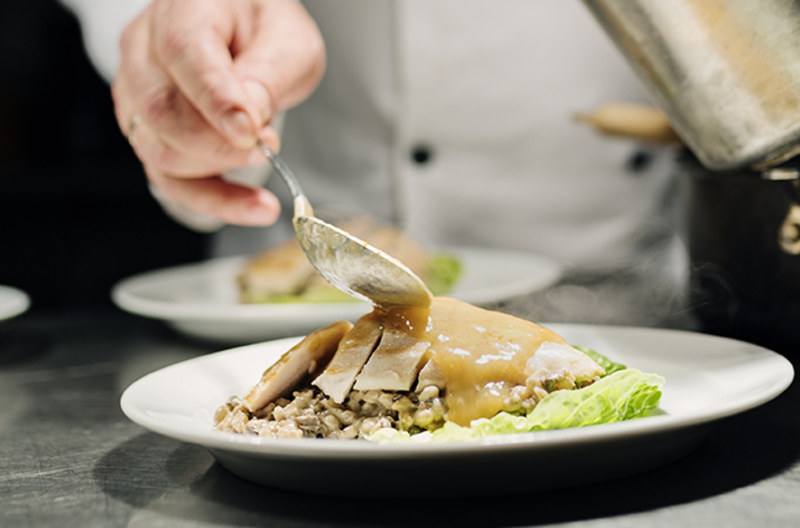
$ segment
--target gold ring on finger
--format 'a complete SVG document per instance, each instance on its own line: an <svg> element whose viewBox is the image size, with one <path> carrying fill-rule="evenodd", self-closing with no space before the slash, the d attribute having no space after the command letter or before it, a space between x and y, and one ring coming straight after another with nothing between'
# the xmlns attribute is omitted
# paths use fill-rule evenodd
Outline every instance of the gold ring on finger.
<svg viewBox="0 0 800 528"><path fill-rule="evenodd" d="M134 144L134 136L136 131L142 123L142 119L140 115L136 114L131 119L128 125L126 137L130 145L133 146Z"/></svg>

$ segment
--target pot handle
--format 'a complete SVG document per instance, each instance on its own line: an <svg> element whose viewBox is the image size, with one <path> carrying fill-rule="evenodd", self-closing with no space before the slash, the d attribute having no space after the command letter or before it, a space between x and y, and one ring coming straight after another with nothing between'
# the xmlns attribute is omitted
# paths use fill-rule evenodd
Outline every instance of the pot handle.
<svg viewBox="0 0 800 528"><path fill-rule="evenodd" d="M681 140L674 131L667 116L660 110L650 106L633 103L611 102L602 105L589 112L578 112L573 115L575 121L589 125L598 132L605 135L621 137L655 143L668 144L680 144Z"/></svg>
<svg viewBox="0 0 800 528"><path fill-rule="evenodd" d="M800 255L800 205L795 202L790 205L789 210L780 228L778 240L779 245L784 252L790 255Z"/></svg>

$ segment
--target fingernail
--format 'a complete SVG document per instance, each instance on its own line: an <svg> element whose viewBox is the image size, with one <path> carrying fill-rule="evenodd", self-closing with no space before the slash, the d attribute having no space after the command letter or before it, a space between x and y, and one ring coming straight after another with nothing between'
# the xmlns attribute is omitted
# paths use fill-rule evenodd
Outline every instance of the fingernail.
<svg viewBox="0 0 800 528"><path fill-rule="evenodd" d="M272 103L268 92L262 83L251 79L249 79L244 82L244 89L251 101L260 112L263 120L266 121L272 118Z"/></svg>
<svg viewBox="0 0 800 528"><path fill-rule="evenodd" d="M240 110L231 110L222 117L222 126L223 130L228 137L237 147L245 149L253 147L256 142L251 121L246 113Z"/></svg>

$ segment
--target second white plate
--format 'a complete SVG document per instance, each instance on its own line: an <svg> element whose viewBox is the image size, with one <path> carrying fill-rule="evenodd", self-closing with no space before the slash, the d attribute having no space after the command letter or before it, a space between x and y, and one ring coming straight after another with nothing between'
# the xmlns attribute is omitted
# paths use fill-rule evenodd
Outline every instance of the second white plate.
<svg viewBox="0 0 800 528"><path fill-rule="evenodd" d="M132 313L163 320L187 335L223 343L238 344L294 335L301 335L337 320L345 319L354 320L371 309L367 303L286 303L247 305L239 303L235 278L243 264L245 258L226 258L164 269L133 276L118 283L112 290L112 298L119 307ZM448 250L461 259L465 271L449 296L479 305L497 302L544 288L554 283L561 275L561 267L551 259L527 253L501 250L466 248Z"/></svg>

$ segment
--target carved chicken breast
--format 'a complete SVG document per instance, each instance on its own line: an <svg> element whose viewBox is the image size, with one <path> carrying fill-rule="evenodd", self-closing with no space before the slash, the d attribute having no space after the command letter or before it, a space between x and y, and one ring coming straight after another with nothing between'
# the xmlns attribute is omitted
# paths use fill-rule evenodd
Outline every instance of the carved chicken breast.
<svg viewBox="0 0 800 528"><path fill-rule="evenodd" d="M217 428L271 436L306 436L340 438L354 438L367 435L383 426L406 431L435 430L448 421L467 426L475 419L492 417L499 412L526 413L552 391L575 389L591 384L604 374L602 367L581 351L567 344L561 336L539 324L499 312L487 310L450 298L436 297L429 308L399 307L375 311L362 317L350 329L345 325L335 325L314 333L288 352L269 370L245 399L233 398L217 412Z"/></svg>

